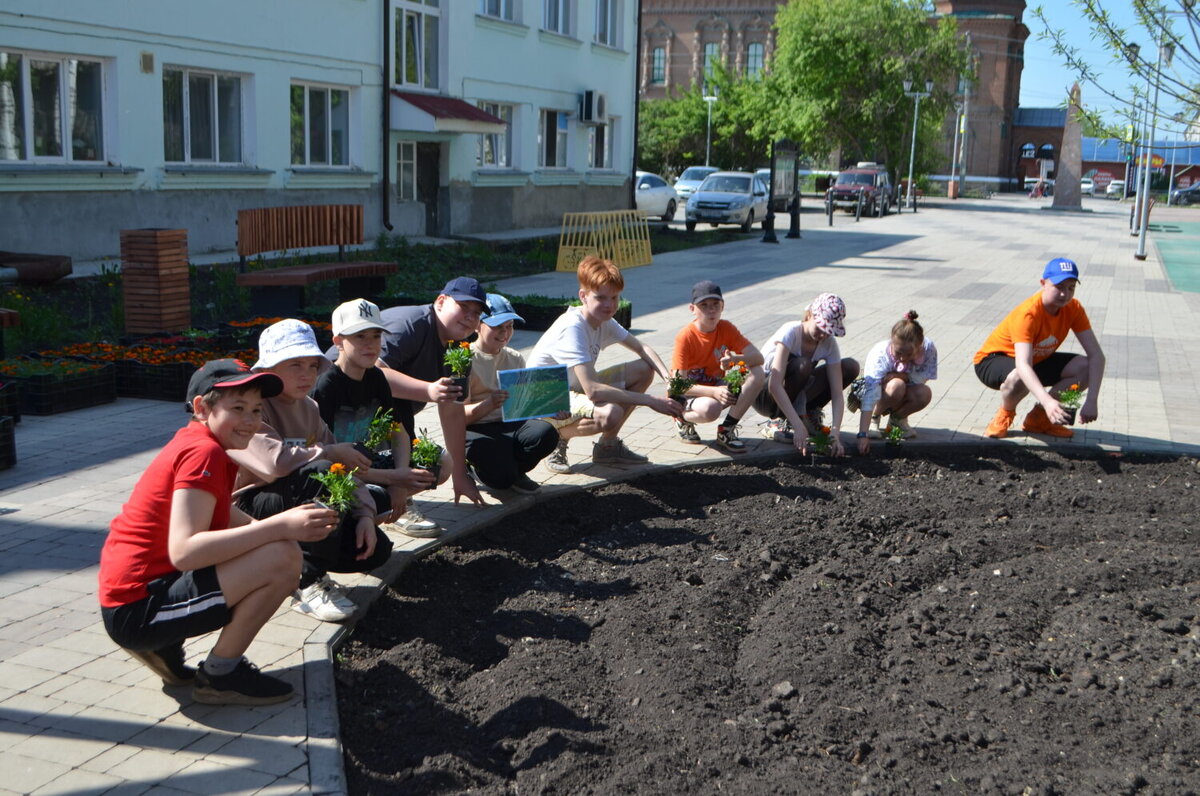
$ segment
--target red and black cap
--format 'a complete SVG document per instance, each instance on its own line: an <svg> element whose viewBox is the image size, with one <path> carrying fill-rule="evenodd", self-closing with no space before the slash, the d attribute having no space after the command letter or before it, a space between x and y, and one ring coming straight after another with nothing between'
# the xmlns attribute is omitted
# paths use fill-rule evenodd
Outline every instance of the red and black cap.
<svg viewBox="0 0 1200 796"><path fill-rule="evenodd" d="M193 374L189 382L187 393L187 406L190 411L192 400L197 396L202 396L215 389L228 388L252 385L258 387L263 397L268 398L279 395L283 388L282 380L274 373L252 371L248 365L238 359L222 359L208 361Z"/></svg>

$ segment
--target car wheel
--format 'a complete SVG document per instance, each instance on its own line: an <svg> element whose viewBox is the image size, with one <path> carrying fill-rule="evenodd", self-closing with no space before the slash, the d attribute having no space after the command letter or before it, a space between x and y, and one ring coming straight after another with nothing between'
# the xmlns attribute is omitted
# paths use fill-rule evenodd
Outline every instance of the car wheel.
<svg viewBox="0 0 1200 796"><path fill-rule="evenodd" d="M662 218L664 223L668 223L673 220L676 212L676 202L673 200L669 200L666 210Z"/></svg>
<svg viewBox="0 0 1200 796"><path fill-rule="evenodd" d="M696 222L690 220L685 222L685 227L688 232L694 231L696 227Z"/></svg>
<svg viewBox="0 0 1200 796"><path fill-rule="evenodd" d="M753 210L750 210L747 217L745 222L741 226L741 231L744 233L749 233L753 224L754 220L754 214Z"/></svg>

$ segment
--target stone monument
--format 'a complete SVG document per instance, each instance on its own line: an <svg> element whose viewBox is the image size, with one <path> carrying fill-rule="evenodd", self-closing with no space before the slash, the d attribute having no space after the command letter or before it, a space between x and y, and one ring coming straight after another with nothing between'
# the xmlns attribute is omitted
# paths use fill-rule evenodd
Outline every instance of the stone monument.
<svg viewBox="0 0 1200 796"><path fill-rule="evenodd" d="M1082 211L1080 183L1081 176L1082 156L1080 117L1081 111L1079 84L1075 82L1070 91L1069 100L1056 173L1052 205L1052 210Z"/></svg>

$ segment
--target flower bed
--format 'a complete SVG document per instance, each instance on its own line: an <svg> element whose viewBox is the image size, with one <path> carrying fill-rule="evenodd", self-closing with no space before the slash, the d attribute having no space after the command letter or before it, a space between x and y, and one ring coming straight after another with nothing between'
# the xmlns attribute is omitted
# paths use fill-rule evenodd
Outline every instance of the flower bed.
<svg viewBox="0 0 1200 796"><path fill-rule="evenodd" d="M116 369L112 364L61 359L11 359L0 362L0 376L18 385L20 412L32 415L48 415L112 402L116 397Z"/></svg>
<svg viewBox="0 0 1200 796"><path fill-rule="evenodd" d="M227 351L159 346L149 341L168 338L148 338L137 345L120 345L103 342L74 344L39 354L44 357L76 357L90 361L111 362L115 365L117 396L170 401L183 401L188 383L195 370L208 360L230 357L253 363L257 354L254 350Z"/></svg>

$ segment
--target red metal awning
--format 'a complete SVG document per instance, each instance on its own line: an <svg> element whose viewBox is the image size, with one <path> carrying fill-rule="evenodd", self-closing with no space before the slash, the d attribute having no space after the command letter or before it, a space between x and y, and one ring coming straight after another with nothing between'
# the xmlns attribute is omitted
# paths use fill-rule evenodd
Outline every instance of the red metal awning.
<svg viewBox="0 0 1200 796"><path fill-rule="evenodd" d="M461 99L442 95L403 91L392 89L392 111L391 115L392 129L400 131L487 134L505 132L506 128L504 121Z"/></svg>

